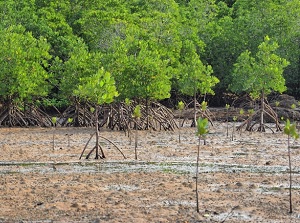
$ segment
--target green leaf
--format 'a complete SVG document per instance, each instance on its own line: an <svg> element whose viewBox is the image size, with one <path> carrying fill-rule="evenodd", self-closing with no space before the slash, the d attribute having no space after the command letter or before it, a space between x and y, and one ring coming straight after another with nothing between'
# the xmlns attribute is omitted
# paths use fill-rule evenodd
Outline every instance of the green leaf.
<svg viewBox="0 0 300 223"><path fill-rule="evenodd" d="M208 119L206 118L202 119L204 118L199 117L197 121L197 130L196 135L199 136L203 136L207 134L208 132Z"/></svg>
<svg viewBox="0 0 300 223"><path fill-rule="evenodd" d="M52 117L51 120L53 124L56 124L57 121L57 117Z"/></svg>
<svg viewBox="0 0 300 223"><path fill-rule="evenodd" d="M133 117L136 118L140 118L141 116L141 107L142 106L138 105L134 108L133 115Z"/></svg>
<svg viewBox="0 0 300 223"><path fill-rule="evenodd" d="M203 111L207 110L207 102L206 101L202 101L201 106L201 110Z"/></svg>
<svg viewBox="0 0 300 223"><path fill-rule="evenodd" d="M245 113L244 109L240 109L239 114L242 115Z"/></svg>
<svg viewBox="0 0 300 223"><path fill-rule="evenodd" d="M183 110L185 106L184 102L180 101L178 103L178 108L181 112Z"/></svg>
<svg viewBox="0 0 300 223"><path fill-rule="evenodd" d="M127 98L125 98L125 103L128 107L131 103L131 100Z"/></svg>
<svg viewBox="0 0 300 223"><path fill-rule="evenodd" d="M299 137L299 133L298 135L296 125L295 123L291 124L289 119L288 118L285 124L284 131L285 134L290 136L296 139L300 138Z"/></svg>

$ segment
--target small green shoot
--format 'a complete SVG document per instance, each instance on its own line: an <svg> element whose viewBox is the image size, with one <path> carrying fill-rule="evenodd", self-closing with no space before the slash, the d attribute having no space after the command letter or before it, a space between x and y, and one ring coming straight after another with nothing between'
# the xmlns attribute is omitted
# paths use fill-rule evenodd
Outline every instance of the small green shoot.
<svg viewBox="0 0 300 223"><path fill-rule="evenodd" d="M181 112L183 110L185 106L184 102L180 101L179 103L178 101L178 108Z"/></svg>
<svg viewBox="0 0 300 223"><path fill-rule="evenodd" d="M131 104L131 100L127 98L125 98L125 105L129 106Z"/></svg>
<svg viewBox="0 0 300 223"><path fill-rule="evenodd" d="M70 124L73 122L73 118L71 118L69 117L67 121L69 125Z"/></svg>
<svg viewBox="0 0 300 223"><path fill-rule="evenodd" d="M243 108L241 108L239 112L239 113L241 116L244 115L245 112Z"/></svg>
<svg viewBox="0 0 300 223"><path fill-rule="evenodd" d="M137 119L141 117L141 107L142 106L138 105L134 108L133 114L133 118Z"/></svg>
<svg viewBox="0 0 300 223"><path fill-rule="evenodd" d="M296 109L296 104L293 103L291 106L291 109Z"/></svg>
<svg viewBox="0 0 300 223"><path fill-rule="evenodd" d="M287 119L285 125L284 130L284 134L288 135L288 151L289 169L289 178L290 182L289 191L289 197L290 209L289 213L292 213L292 170L291 159L290 142L290 137L295 138L293 139L298 139L299 137L299 133L298 135L296 125L295 123L291 124L289 119Z"/></svg>
<svg viewBox="0 0 300 223"><path fill-rule="evenodd" d="M52 117L51 120L53 125L56 126L57 121L57 117Z"/></svg>
<svg viewBox="0 0 300 223"><path fill-rule="evenodd" d="M208 132L208 120L207 118L201 119L203 118L198 118L197 123L197 130L196 135L197 135L199 140L198 144L197 159L196 177L196 195L197 211L199 214L199 205L198 188L198 182L199 164L199 160L200 150L201 140L202 136L204 138Z"/></svg>
<svg viewBox="0 0 300 223"><path fill-rule="evenodd" d="M203 112L207 110L207 102L206 101L202 101L201 105L201 109Z"/></svg>
<svg viewBox="0 0 300 223"><path fill-rule="evenodd" d="M201 119L203 118L198 118L197 123L197 131L196 135L199 137L204 136L208 133L208 120L207 118Z"/></svg>
<svg viewBox="0 0 300 223"><path fill-rule="evenodd" d="M248 113L251 117L254 113L255 112L254 109L250 109L249 108Z"/></svg>

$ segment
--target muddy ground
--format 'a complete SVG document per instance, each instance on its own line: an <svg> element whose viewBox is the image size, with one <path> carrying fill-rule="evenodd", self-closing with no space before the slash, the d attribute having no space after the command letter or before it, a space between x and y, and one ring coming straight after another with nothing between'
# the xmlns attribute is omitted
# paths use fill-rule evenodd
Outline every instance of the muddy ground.
<svg viewBox="0 0 300 223"><path fill-rule="evenodd" d="M0 222L165 222L300 222L300 146L299 141L292 141L293 188L292 196L293 214L289 214L289 184L287 146L287 137L280 132L252 133L247 132L235 133L233 142L231 138L232 123L229 124L229 136L227 136L226 123L215 122L210 127L206 145L201 144L199 175L199 189L200 213L196 213L195 186L196 156L198 139L195 135L195 129L186 124L181 130L181 143L178 142L179 129L174 132L156 131L138 131L138 161L134 155L134 137L130 138L122 132L101 130L101 135L113 141L127 158L125 160L122 155L113 145L102 139L101 143L107 159L95 160L94 155L88 160L79 158L82 150L94 129L86 128L0 128ZM95 139L92 139L88 151L92 148Z"/></svg>

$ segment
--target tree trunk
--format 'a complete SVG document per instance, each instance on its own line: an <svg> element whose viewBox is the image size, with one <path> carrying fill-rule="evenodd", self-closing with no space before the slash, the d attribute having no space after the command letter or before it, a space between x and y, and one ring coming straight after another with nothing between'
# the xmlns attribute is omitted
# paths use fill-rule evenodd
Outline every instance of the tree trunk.
<svg viewBox="0 0 300 223"><path fill-rule="evenodd" d="M96 136L96 157L94 158L98 159L99 157L99 136L98 121L98 108L99 107L95 106L96 107L95 110L95 120Z"/></svg>
<svg viewBox="0 0 300 223"><path fill-rule="evenodd" d="M138 132L137 123L135 126L135 160L137 160L137 153L138 139ZM137 118L136 120L138 123L139 118Z"/></svg>
<svg viewBox="0 0 300 223"><path fill-rule="evenodd" d="M198 143L197 157L196 170L196 209L199 214L199 202L198 187L198 183L199 167L199 158L200 150L201 136L199 136Z"/></svg>
<svg viewBox="0 0 300 223"><path fill-rule="evenodd" d="M194 91L194 125L192 125L196 127L197 120L196 113L196 104L197 106L196 99L196 91Z"/></svg>
<svg viewBox="0 0 300 223"><path fill-rule="evenodd" d="M289 168L289 182L290 180L289 184L290 182L289 189L289 199L290 209L289 213L292 213L292 170L291 159L290 144L289 146L290 142L290 137L288 134L288 152Z"/></svg>
<svg viewBox="0 0 300 223"><path fill-rule="evenodd" d="M79 103L77 99L75 99L75 112L74 125L75 127L79 127Z"/></svg>
<svg viewBox="0 0 300 223"><path fill-rule="evenodd" d="M261 94L261 106L260 121L260 125L259 129L261 133L262 132L264 131L264 112L265 108L263 107L265 106L264 102L265 104L264 100L265 102L264 98L265 100L264 89Z"/></svg>
<svg viewBox="0 0 300 223"><path fill-rule="evenodd" d="M146 99L146 130L150 129L149 128L149 105L147 104L149 104L148 100L148 96Z"/></svg>
<svg viewBox="0 0 300 223"><path fill-rule="evenodd" d="M96 146L95 144L96 154L95 159L97 159L101 158L101 159L105 158L104 152L103 151L99 142L99 125L98 116L99 110L98 112L98 107L96 104L95 109L95 120L96 136ZM101 157L99 154L99 149L101 152Z"/></svg>

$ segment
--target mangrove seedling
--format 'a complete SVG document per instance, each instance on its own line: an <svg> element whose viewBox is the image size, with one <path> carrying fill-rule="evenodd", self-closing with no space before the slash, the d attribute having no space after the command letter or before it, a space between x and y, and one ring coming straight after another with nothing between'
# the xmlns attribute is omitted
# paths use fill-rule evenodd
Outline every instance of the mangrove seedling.
<svg viewBox="0 0 300 223"><path fill-rule="evenodd" d="M72 125L70 124L73 122L73 118L71 118L69 117L67 121L68 125ZM68 138L68 147L70 147L70 135L73 135L71 134L67 134Z"/></svg>
<svg viewBox="0 0 300 223"><path fill-rule="evenodd" d="M53 136L52 141L53 151L55 148L55 132L57 121L57 117L52 117L51 120L54 127Z"/></svg>
<svg viewBox="0 0 300 223"><path fill-rule="evenodd" d="M138 105L134 108L133 114L133 118L136 120L135 127L135 158L137 161L137 153L138 137L138 123L140 119L141 115L141 107L142 106Z"/></svg>
<svg viewBox="0 0 300 223"><path fill-rule="evenodd" d="M180 130L181 126L180 120L182 117L183 110L185 106L184 102L180 101L179 103L178 101L178 109L180 110L179 123L178 129L179 135L179 144L181 141L181 134Z"/></svg>
<svg viewBox="0 0 300 223"><path fill-rule="evenodd" d="M243 116L245 112L243 108L241 108L239 112L240 116Z"/></svg>
<svg viewBox="0 0 300 223"><path fill-rule="evenodd" d="M288 152L289 170L289 184L290 182L289 189L289 199L290 209L289 213L292 213L292 171L291 158L290 143L290 139L291 137L295 139L299 138L299 134L297 132L296 125L295 123L291 124L289 119L288 118L285 124L284 131L284 132L287 136L288 134Z"/></svg>
<svg viewBox="0 0 300 223"><path fill-rule="evenodd" d="M197 211L199 214L199 205L198 188L198 182L199 164L199 159L200 151L201 139L205 139L205 137L208 132L208 119L206 118L202 119L200 116L197 121L197 130L196 134L198 137L198 145L197 156L196 179L196 197Z"/></svg>
<svg viewBox="0 0 300 223"><path fill-rule="evenodd" d="M235 124L237 120L237 116L234 116L233 119L233 125L232 134L232 138L231 136L232 142L234 140L235 128Z"/></svg>
<svg viewBox="0 0 300 223"><path fill-rule="evenodd" d="M226 111L226 124L227 122L226 129L226 133L227 131L226 135L228 138L229 133L229 111L230 105L228 104L225 105Z"/></svg>
<svg viewBox="0 0 300 223"><path fill-rule="evenodd" d="M201 106L201 111L205 112L207 109L207 102L206 101L202 101Z"/></svg>

